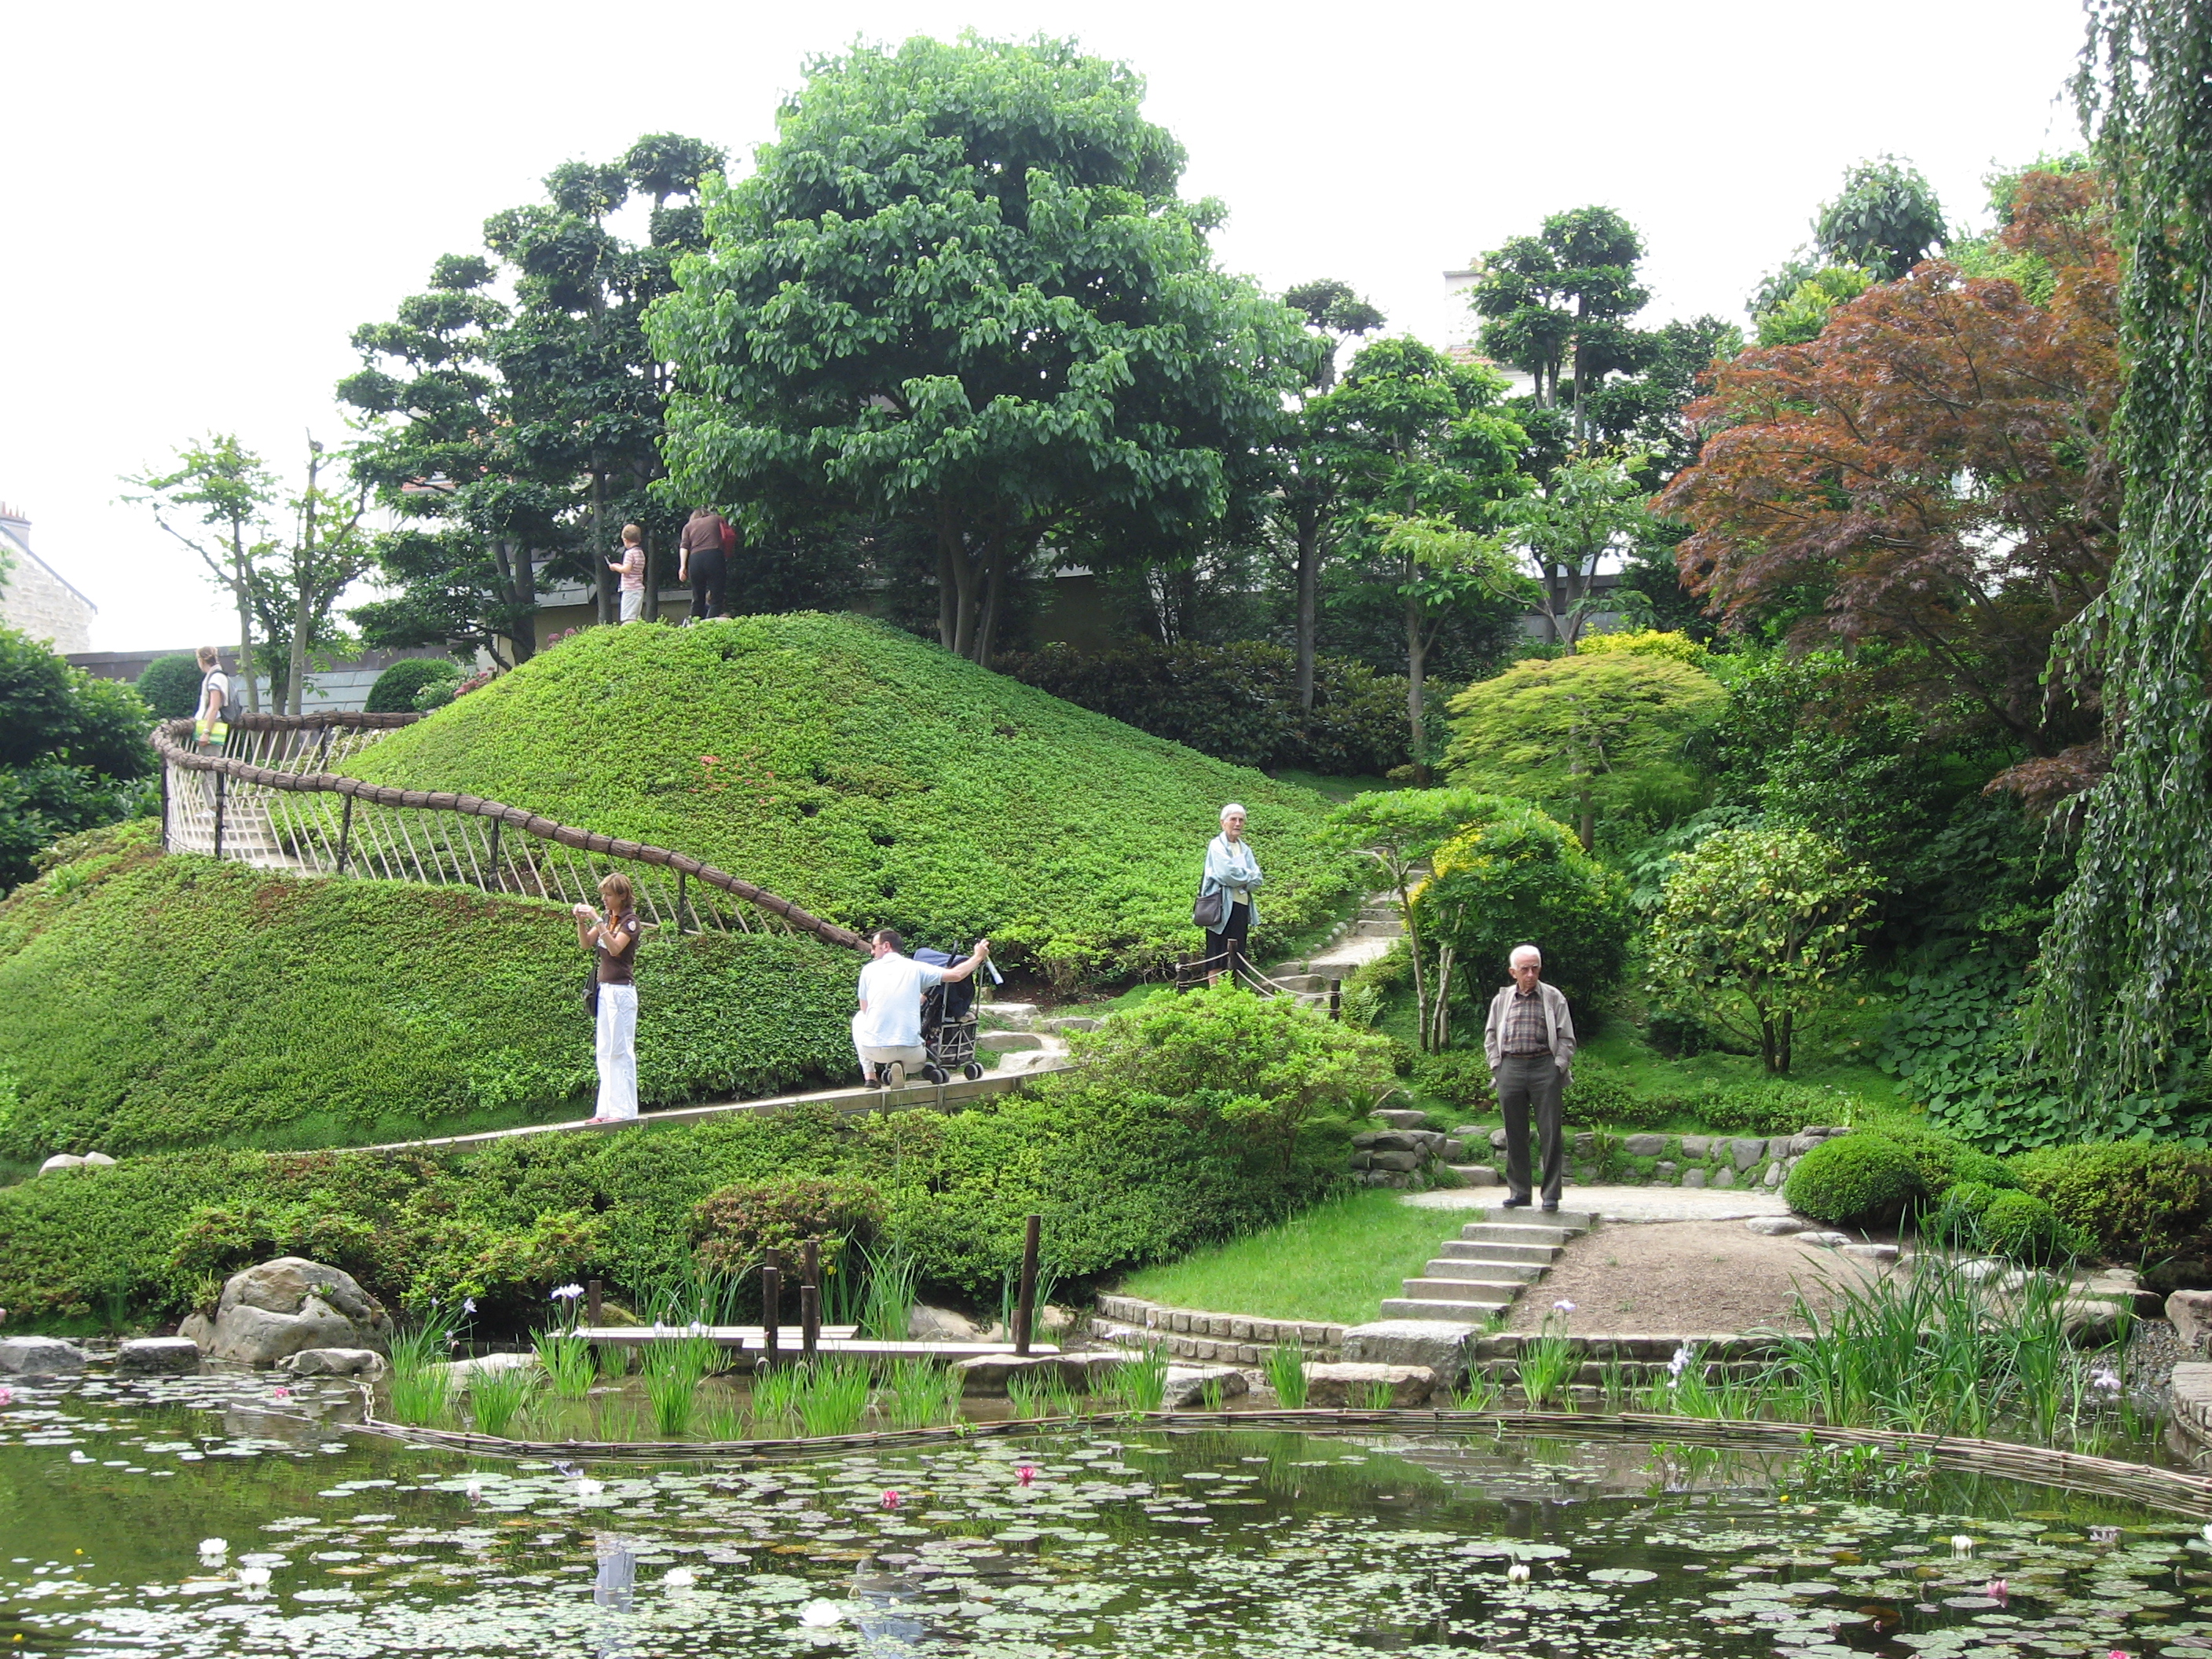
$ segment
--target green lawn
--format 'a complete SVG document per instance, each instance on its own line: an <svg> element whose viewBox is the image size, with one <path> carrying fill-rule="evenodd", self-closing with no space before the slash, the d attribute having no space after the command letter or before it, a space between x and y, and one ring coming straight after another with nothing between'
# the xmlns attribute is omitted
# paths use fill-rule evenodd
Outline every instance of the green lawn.
<svg viewBox="0 0 2212 1659"><path fill-rule="evenodd" d="M1268 1229L1196 1252L1178 1262L1133 1273L1116 1288L1121 1292L1175 1307L1352 1324L1378 1319L1382 1299L1401 1294L1401 1279L1416 1276L1472 1213L1413 1207L1390 1189L1369 1189L1330 1201Z"/></svg>

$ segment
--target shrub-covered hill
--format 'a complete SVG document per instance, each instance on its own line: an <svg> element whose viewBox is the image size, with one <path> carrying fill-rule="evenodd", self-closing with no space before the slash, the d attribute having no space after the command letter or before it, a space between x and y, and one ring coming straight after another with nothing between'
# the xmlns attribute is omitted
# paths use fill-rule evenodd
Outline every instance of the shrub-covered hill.
<svg viewBox="0 0 2212 1659"><path fill-rule="evenodd" d="M59 1151L129 1152L204 1146L317 1146L457 1132L586 1113L594 1085L590 1025L579 1004L586 965L567 913L552 904L376 881L293 878L158 850L150 823L83 838L85 851L0 902L0 1160L21 1166ZM639 953L641 1091L648 1106L767 1091L852 1073L848 1020L858 960L851 952L783 935L661 937L649 929Z"/></svg>
<svg viewBox="0 0 2212 1659"><path fill-rule="evenodd" d="M863 619L801 613L673 628L640 626L588 629L364 753L354 765L359 775L388 785L473 793L620 837L651 842L702 857L855 929L890 924L923 941L951 946L987 933L1010 959L1030 959L1062 981L1127 972L1198 947L1188 911L1222 804L1242 799L1268 882L1261 903L1266 933L1277 939L1326 919L1358 886L1358 865L1310 843L1326 804L1317 796L1153 737L951 655L935 646Z"/></svg>

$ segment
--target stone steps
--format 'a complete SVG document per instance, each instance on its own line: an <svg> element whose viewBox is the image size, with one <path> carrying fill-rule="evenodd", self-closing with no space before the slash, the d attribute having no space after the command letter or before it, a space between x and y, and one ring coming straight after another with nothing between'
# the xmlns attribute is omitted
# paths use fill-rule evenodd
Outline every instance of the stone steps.
<svg viewBox="0 0 2212 1659"><path fill-rule="evenodd" d="M1516 1261L1445 1257L1431 1260L1425 1267L1423 1277L1425 1282L1441 1280L1530 1284L1543 1277L1548 1270L1548 1264L1532 1264Z"/></svg>
<svg viewBox="0 0 2212 1659"><path fill-rule="evenodd" d="M1382 1317L1486 1324L1510 1308L1527 1287L1541 1280L1568 1241L1598 1224L1594 1212L1563 1210L1542 1217L1541 1222L1488 1219L1489 1215L1518 1216L1521 1210L1486 1212L1486 1219L1463 1225L1459 1238L1443 1243L1439 1255L1427 1263L1423 1276L1401 1280L1401 1296L1383 1300Z"/></svg>
<svg viewBox="0 0 2212 1659"><path fill-rule="evenodd" d="M1561 1246L1546 1243L1487 1243L1454 1239L1446 1241L1439 1247L1443 1259L1465 1263L1522 1264L1539 1269L1548 1267L1560 1254Z"/></svg>
<svg viewBox="0 0 2212 1659"><path fill-rule="evenodd" d="M1495 1298L1445 1301L1416 1297L1391 1297L1382 1299L1381 1318L1387 1320L1417 1320L1484 1325L1511 1306L1514 1297L1502 1295Z"/></svg>

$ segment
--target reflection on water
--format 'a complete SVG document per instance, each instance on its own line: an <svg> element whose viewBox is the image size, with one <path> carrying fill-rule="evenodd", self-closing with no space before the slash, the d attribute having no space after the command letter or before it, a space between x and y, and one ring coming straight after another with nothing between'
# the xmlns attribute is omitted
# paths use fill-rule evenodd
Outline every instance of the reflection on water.
<svg viewBox="0 0 2212 1659"><path fill-rule="evenodd" d="M0 1651L358 1658L389 1653L620 1658L852 1651L878 1659L1085 1655L1351 1656L1395 1650L1594 1659L2149 1654L2212 1656L2212 1553L2193 1522L2013 1482L1967 1479L1882 1460L1476 1435L1368 1433L1343 1440L1261 1431L1056 1434L775 1462L730 1460L665 1465L501 1462L347 1435L351 1388L244 1376L115 1381L96 1369L79 1382L22 1384L0 1411Z"/></svg>

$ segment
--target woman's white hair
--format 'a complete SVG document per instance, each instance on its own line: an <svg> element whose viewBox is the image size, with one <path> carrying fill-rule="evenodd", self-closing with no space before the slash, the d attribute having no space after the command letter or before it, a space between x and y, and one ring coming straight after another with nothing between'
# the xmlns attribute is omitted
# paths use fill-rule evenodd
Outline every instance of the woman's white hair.
<svg viewBox="0 0 2212 1659"><path fill-rule="evenodd" d="M1240 803L1233 801L1224 805L1219 815L1221 822L1225 823L1231 815L1249 817L1246 808Z"/></svg>

